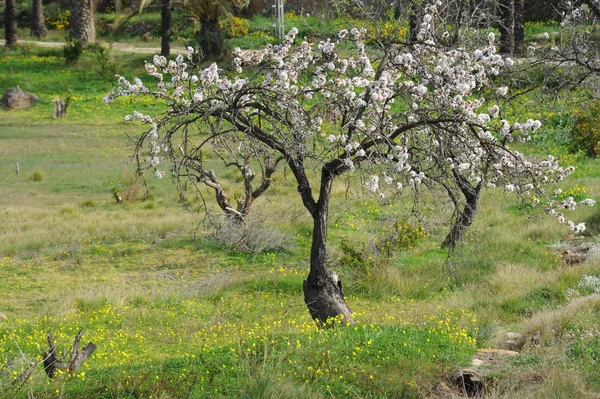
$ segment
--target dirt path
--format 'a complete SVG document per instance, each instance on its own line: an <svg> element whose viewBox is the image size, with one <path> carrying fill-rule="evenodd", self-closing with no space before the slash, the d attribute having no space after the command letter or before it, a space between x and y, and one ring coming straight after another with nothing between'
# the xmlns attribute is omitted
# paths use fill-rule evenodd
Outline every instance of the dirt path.
<svg viewBox="0 0 600 399"><path fill-rule="evenodd" d="M98 41L97 43L107 48L111 48L116 51L133 53L150 54L160 54L160 48L156 47L137 47L132 44L127 43L113 42L111 43ZM50 42L27 40L19 40L18 43L20 44L35 45L33 46L56 48L65 46L65 42ZM171 47L171 54L177 54L181 53L184 54L188 51L183 47Z"/></svg>

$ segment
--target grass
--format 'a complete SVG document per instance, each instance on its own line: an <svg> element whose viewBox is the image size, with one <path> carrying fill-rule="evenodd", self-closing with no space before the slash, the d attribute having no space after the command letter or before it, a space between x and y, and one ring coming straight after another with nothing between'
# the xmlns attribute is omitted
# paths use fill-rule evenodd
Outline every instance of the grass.
<svg viewBox="0 0 600 399"><path fill-rule="evenodd" d="M501 365L487 395L491 398L526 397L590 397L600 391L598 383L598 298L592 277L600 276L598 259L570 266L561 262L562 247L576 245L565 228L539 212L525 212L514 207L514 199L498 190L485 191L479 216L466 242L449 258L439 247L447 227L441 222L450 211L435 201L435 192L427 202L427 237L418 238L415 248L379 258L372 245L400 214L406 215L412 204L407 199L383 205L351 190L349 199L341 182L335 187L330 222L330 265L342 275L346 297L360 323L355 327L316 331L303 302L301 286L306 275L311 222L284 174L273 177L276 189L257 200L248 229L256 240L250 251L232 244L231 237L182 207L169 179L149 179L150 200L138 194L118 204L113 195L134 186L130 138L143 128L121 120L133 109L148 113L157 112L151 103L122 101L103 106L100 101L111 85L94 72L94 55L86 54L78 64L66 66L59 52L25 47L0 53L0 87L20 86L39 95L40 102L27 110L1 111L0 125L2 230L0 234L0 311L8 320L0 320L0 397L72 398L193 397L350 398L427 397L460 366L467 366L476 347L504 347L506 331L522 332L521 355ZM46 334L53 332L60 352L68 352L78 329L84 329L84 341L98 344L98 349L76 374L49 382L39 365L20 390L19 376L30 362L39 362L46 347ZM596 178L600 165L596 159L577 158L581 167L567 187L597 197L600 189ZM341 262L343 241L361 252L363 259L373 258L371 272ZM52 120L52 97L71 95L73 100L67 119ZM115 58L120 74L139 75L143 58L122 55ZM576 219L598 220L596 209L581 209Z"/></svg>

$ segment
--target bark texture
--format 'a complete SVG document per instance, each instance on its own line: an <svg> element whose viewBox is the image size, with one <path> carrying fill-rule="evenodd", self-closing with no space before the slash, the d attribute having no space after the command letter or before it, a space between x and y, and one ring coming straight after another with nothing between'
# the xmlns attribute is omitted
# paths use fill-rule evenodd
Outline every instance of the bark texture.
<svg viewBox="0 0 600 399"><path fill-rule="evenodd" d="M514 53L514 46L515 42L514 33L514 0L500 0L498 4L500 21L499 29L500 35L500 46L499 50L500 54L513 55Z"/></svg>
<svg viewBox="0 0 600 399"><path fill-rule="evenodd" d="M513 55L517 57L523 56L524 54L524 0L514 0L514 48Z"/></svg>
<svg viewBox="0 0 600 399"><path fill-rule="evenodd" d="M166 57L170 55L170 48L171 26L172 11L171 6L171 0L161 0L161 55Z"/></svg>
<svg viewBox="0 0 600 399"><path fill-rule="evenodd" d="M6 0L4 19L5 21L5 36L6 46L13 47L17 45L18 36L17 33L17 16L15 0Z"/></svg>
<svg viewBox="0 0 600 399"><path fill-rule="evenodd" d="M40 38L46 36L48 32L44 21L42 0L33 0L32 5L32 14L31 35Z"/></svg>
<svg viewBox="0 0 600 399"><path fill-rule="evenodd" d="M343 297L342 283L337 274L333 271L328 270L326 266L326 257L327 221L331 187L333 176L329 174L326 167L323 167L319 200L308 208L313 218L313 228L309 274L303 285L305 301L311 315L320 327L332 326L338 323L345 324L351 324L355 322L350 309ZM303 197L303 202L307 203L308 198L304 198L307 194L306 190L300 192ZM330 324L333 319L335 324Z"/></svg>
<svg viewBox="0 0 600 399"><path fill-rule="evenodd" d="M473 186L464 178L458 172L454 171L454 178L465 200L464 206L462 210L458 211L456 217L449 233L443 242L442 247L452 249L463 239L466 232L475 220L476 212L477 212L482 189L483 187L481 181L477 186ZM458 205L458 201L454 204Z"/></svg>
<svg viewBox="0 0 600 399"><path fill-rule="evenodd" d="M462 210L458 214L453 224L449 233L446 237L442 245L443 248L453 248L463 239L466 232L474 221L478 207L480 195L479 191L470 195Z"/></svg>
<svg viewBox="0 0 600 399"><path fill-rule="evenodd" d="M84 349L79 350L80 341L83 334L83 330L80 330L75 339L70 357L68 361L63 361L59 359L56 353L56 348L52 333L47 336L49 348L47 352L44 355L44 370L50 379L55 378L59 372L63 372L67 374L71 374L76 372L87 358L97 349L96 345L91 342L85 345Z"/></svg>
<svg viewBox="0 0 600 399"><path fill-rule="evenodd" d="M71 12L70 23L73 40L78 41L83 45L95 43L96 38L95 21L95 4L94 0L71 0Z"/></svg>
<svg viewBox="0 0 600 399"><path fill-rule="evenodd" d="M198 38L198 42L202 51L204 57L211 59L218 59L223 55L224 45L224 31L220 26L218 20L201 20L201 27Z"/></svg>

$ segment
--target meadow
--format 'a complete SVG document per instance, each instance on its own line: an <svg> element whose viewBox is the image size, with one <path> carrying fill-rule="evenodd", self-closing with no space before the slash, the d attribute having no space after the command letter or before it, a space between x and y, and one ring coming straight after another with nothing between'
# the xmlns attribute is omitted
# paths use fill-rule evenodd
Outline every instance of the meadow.
<svg viewBox="0 0 600 399"><path fill-rule="evenodd" d="M148 114L159 111L152 103L123 99L105 106L101 100L112 87L111 70L127 76L142 75L144 57L113 53L110 64L99 62L98 53L85 53L75 65L65 65L61 50L44 50L26 46L0 53L0 89L19 86L40 96L40 102L27 110L0 110L0 166L2 170L0 252L0 368L0 397L13 398L407 398L466 397L464 387L454 385L452 376L458 368L470 366L473 355L482 348L519 349L520 355L501 360L487 376L485 398L600 398L600 263L596 237L600 232L600 215L596 208L580 209L572 218L588 222L586 234L577 238L541 211L522 206L500 189L485 191L478 218L466 241L451 254L441 248L449 212L433 193L423 205L424 223L410 217L411 199L402 197L384 205L338 181L330 219L330 265L342 276L346 298L359 323L352 327L318 330L302 301L302 282L307 274L311 223L284 171L275 175L273 188L255 203L247 228L248 238L242 247L226 233L206 191L210 219L199 202L183 208L172 181L147 177L147 190L135 176L135 164L130 158L134 138L145 128L122 119L134 109ZM599 160L568 152L564 146L539 139L529 152L558 151L565 163L578 166L566 184L568 194L599 197ZM49 380L40 364L47 347L46 335L52 333L61 353L69 354L75 336L82 329L84 342L93 342L99 347L76 373ZM395 233L408 236L420 225L426 234L413 234L402 248L385 255L375 253L371 245L391 230L399 218L406 219ZM67 119L51 118L53 97L71 98ZM560 136L565 128L560 117L556 123L547 123L541 135ZM508 343L507 332L520 334L516 343ZM581 259L567 256L581 253Z"/></svg>

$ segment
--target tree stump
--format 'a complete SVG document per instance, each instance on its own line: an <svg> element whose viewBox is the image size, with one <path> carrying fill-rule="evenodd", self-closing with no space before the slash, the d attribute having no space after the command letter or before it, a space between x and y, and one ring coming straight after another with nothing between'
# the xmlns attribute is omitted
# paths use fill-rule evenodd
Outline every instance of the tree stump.
<svg viewBox="0 0 600 399"><path fill-rule="evenodd" d="M59 118L64 117L67 115L67 107L65 103L62 99L58 98L54 98L53 101L54 108L53 113L53 118L55 119Z"/></svg>
<svg viewBox="0 0 600 399"><path fill-rule="evenodd" d="M73 348L68 362L58 359L56 352L56 347L54 343L54 339L52 333L47 336L49 348L47 352L44 355L44 370L48 376L48 377L52 379L56 377L59 371L68 374L72 374L76 372L87 358L97 349L96 345L90 342L83 349L79 350L80 341L83 334L83 330L80 330L74 341Z"/></svg>

